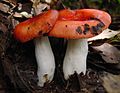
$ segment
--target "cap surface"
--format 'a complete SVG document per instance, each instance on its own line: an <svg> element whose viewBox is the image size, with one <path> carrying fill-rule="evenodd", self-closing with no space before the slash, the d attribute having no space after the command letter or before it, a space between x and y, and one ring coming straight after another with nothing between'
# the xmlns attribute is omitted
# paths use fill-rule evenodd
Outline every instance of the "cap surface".
<svg viewBox="0 0 120 93"><path fill-rule="evenodd" d="M94 9L84 9L76 10L72 10L64 9L66 10L61 10L59 13L59 18L56 22L53 28L49 33L49 34L47 35L56 37L61 38L74 39L83 38L87 38L95 36L99 34L110 25L111 21L111 18L109 14L103 11Z"/></svg>
<svg viewBox="0 0 120 93"><path fill-rule="evenodd" d="M58 12L57 10L51 10L47 11L36 16L23 22L22 22L15 27L14 32L14 37L18 40L22 42L25 42L37 37L38 37L44 34L45 33L47 33L51 30L55 23L58 18L59 13Z"/></svg>

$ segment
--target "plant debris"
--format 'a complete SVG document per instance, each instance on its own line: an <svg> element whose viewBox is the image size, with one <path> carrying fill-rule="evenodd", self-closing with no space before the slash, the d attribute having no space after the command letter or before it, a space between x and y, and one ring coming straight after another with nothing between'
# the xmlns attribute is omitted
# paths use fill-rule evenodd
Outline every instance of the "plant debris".
<svg viewBox="0 0 120 93"><path fill-rule="evenodd" d="M99 52L102 57L105 61L107 63L112 63L110 64L115 63L119 63L120 61L120 51L115 47L107 43L105 43L99 46L93 46L94 49Z"/></svg>

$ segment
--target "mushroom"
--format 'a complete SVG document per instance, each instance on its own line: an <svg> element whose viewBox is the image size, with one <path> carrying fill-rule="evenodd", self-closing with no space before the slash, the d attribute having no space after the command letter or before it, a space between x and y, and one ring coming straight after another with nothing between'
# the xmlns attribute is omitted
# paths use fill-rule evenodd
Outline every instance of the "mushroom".
<svg viewBox="0 0 120 93"><path fill-rule="evenodd" d="M86 71L86 62L88 51L88 47L87 38L93 37L99 34L110 25L111 21L111 18L109 14L103 11L94 9L86 9L74 10L64 9L66 10L61 10L59 13L59 17L55 24L53 28L49 33L48 35L60 38L64 38L69 39L68 42L67 48L63 64L63 69L64 77L66 80L69 79L69 75L70 76L76 72L77 74L84 73L85 75Z"/></svg>
<svg viewBox="0 0 120 93"><path fill-rule="evenodd" d="M38 81L39 79L38 85L42 87L44 86L44 83L49 82L53 79L55 67L54 55L53 55L51 47L47 36L45 36L41 38L39 37L42 36L42 35L47 33L51 30L55 23L58 17L58 11L54 10L51 10L44 12L34 17L23 22L22 22L15 27L14 31L14 35L16 39L22 42L26 42L32 39L34 39L35 43L35 54L38 67L37 76L38 74Z"/></svg>
<svg viewBox="0 0 120 93"><path fill-rule="evenodd" d="M54 57L51 50L49 42L47 37L40 38L42 35L47 33L49 35L47 36L52 36L60 38L72 39L70 40L68 40L68 44L66 54L64 59L63 68L64 75L65 79L68 79L70 75L74 74L74 72L78 73L79 75L82 71L85 75L86 69L86 59L88 51L88 49L87 38L95 36L101 33L104 29L108 28L108 27L111 22L111 18L109 14L103 11L98 10L94 9L88 9L74 10L70 10L66 9L58 12L59 11L54 10L50 10L43 13L34 17L23 22L22 22L15 27L14 34L15 38L21 41L22 42L26 42L34 38L36 38L35 41L35 50L36 58L38 66L38 72L37 72L39 80L38 84L39 86L43 86L45 82L50 82L53 78L55 66Z"/></svg>

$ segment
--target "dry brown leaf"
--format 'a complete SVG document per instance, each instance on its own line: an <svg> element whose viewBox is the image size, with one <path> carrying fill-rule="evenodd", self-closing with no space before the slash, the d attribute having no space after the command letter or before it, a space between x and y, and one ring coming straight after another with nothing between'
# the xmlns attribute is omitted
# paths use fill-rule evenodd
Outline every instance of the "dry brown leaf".
<svg viewBox="0 0 120 93"><path fill-rule="evenodd" d="M0 31L4 32L3 33L7 32L7 28L4 24L0 22Z"/></svg>
<svg viewBox="0 0 120 93"><path fill-rule="evenodd" d="M93 48L98 51L100 51L100 54L104 60L108 63L119 63L120 61L120 51L115 47L110 44L106 43L103 44L99 46L94 46Z"/></svg>
<svg viewBox="0 0 120 93"><path fill-rule="evenodd" d="M0 3L0 11L5 12L3 13L8 13L9 12L10 6L6 5L7 4Z"/></svg>
<svg viewBox="0 0 120 93"><path fill-rule="evenodd" d="M105 73L105 76L101 77L101 78L103 81L103 85L107 92L108 93L120 93L120 75L113 75L109 73Z"/></svg>

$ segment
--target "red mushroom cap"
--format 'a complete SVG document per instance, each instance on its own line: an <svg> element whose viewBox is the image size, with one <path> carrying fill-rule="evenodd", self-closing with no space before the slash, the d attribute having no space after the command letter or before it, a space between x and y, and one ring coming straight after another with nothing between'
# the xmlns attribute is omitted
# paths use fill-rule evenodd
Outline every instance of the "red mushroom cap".
<svg viewBox="0 0 120 93"><path fill-rule="evenodd" d="M14 35L16 39L22 42L25 42L30 40L36 37L38 37L44 34L49 32L53 27L55 23L58 18L59 13L57 12L59 11L54 10L50 10L48 11L47 11L36 16L23 22L22 22L15 27L14 31Z"/></svg>
<svg viewBox="0 0 120 93"><path fill-rule="evenodd" d="M110 25L111 21L111 18L109 14L103 11L94 9L84 9L76 10L72 10L64 9L66 10L61 10L59 13L59 18L53 28L49 33L49 34L47 35L56 37L61 38L74 39L83 38L87 38L92 37L99 34Z"/></svg>
<svg viewBox="0 0 120 93"><path fill-rule="evenodd" d="M94 9L87 9L71 10L65 9L58 12L57 10L50 10L40 14L34 17L23 22L22 22L15 27L14 34L15 38L21 41L21 42L25 42L30 40L36 37L38 37L46 33L48 33L49 36L52 36L60 38L74 39L81 38L87 38L92 37L99 34L110 25L111 21L111 18L109 14L103 11L98 10Z"/></svg>

